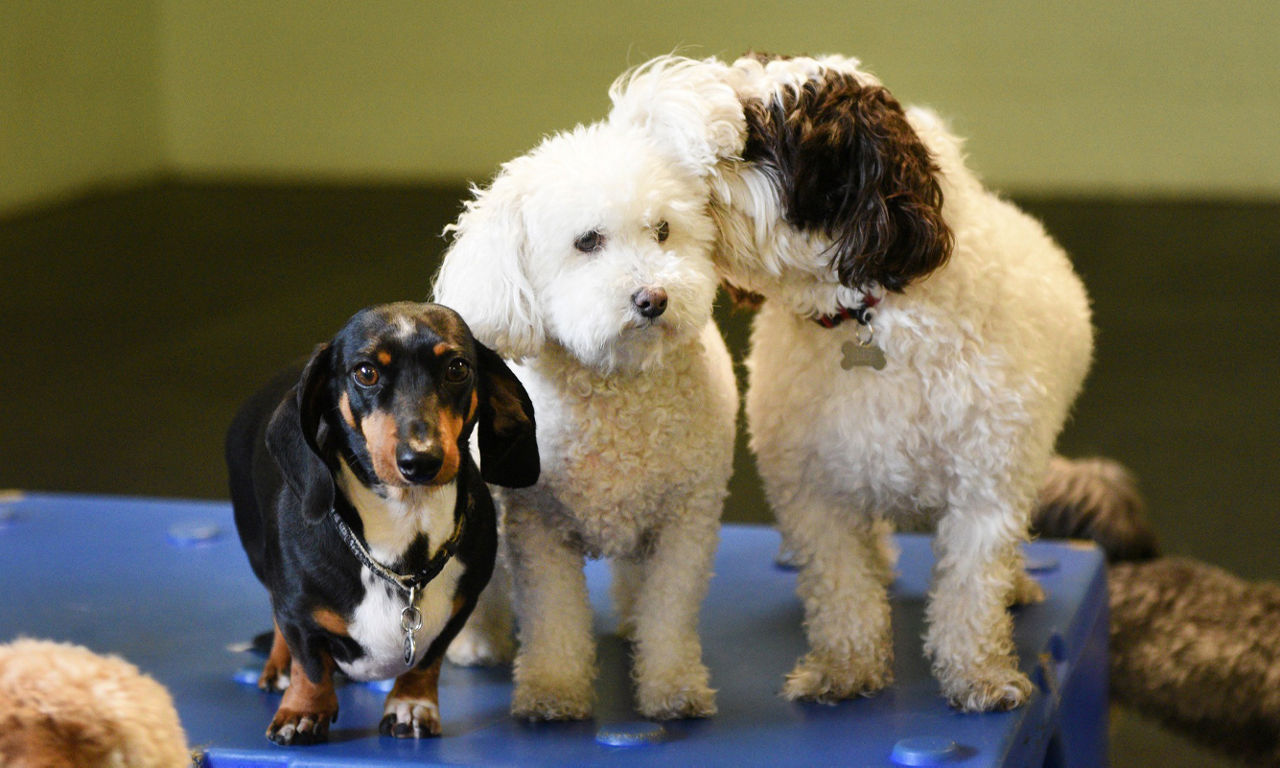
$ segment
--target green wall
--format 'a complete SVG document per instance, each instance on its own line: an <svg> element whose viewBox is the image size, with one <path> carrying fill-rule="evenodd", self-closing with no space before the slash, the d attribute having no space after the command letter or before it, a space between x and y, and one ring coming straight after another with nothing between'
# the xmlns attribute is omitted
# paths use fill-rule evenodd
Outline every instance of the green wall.
<svg viewBox="0 0 1280 768"><path fill-rule="evenodd" d="M160 69L157 2L129 0L0 0L0 212L23 208L99 186L131 183L159 172L165 163L157 83Z"/></svg>
<svg viewBox="0 0 1280 768"><path fill-rule="evenodd" d="M675 49L694 55L732 56L748 48L784 52L843 52L860 56L903 100L931 104L950 117L988 181L1014 193L1237 196L1280 196L1280 3L1270 0L1119 2L1114 0L837 3L813 0L732 4L723 0L577 2L265 0L76 0L68 3L5 3L0 101L5 145L0 203L57 190L69 175L97 165L117 173L155 169L199 177L422 181L488 178L498 163L530 148L543 134L603 115L606 85L626 66ZM9 175L9 164L35 156L58 172ZM90 84L100 109L86 120L83 92ZM50 57L60 66L43 74Z"/></svg>

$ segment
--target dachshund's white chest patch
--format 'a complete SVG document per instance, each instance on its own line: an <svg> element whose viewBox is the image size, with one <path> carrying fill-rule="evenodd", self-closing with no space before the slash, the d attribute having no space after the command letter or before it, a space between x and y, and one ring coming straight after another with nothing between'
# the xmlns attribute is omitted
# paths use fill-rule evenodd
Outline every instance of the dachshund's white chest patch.
<svg viewBox="0 0 1280 768"><path fill-rule="evenodd" d="M360 569L365 595L350 617L346 632L365 650L365 655L350 662L338 662L339 669L352 678L363 680L384 679L398 676L420 661L453 614L458 581L465 572L465 565L453 557L435 578L419 591L416 602L423 624L414 634L415 650L411 664L404 663L406 632L402 625L402 613L407 606L407 594L384 581L366 567ZM399 559L420 534L428 536L431 556L453 534L458 491L456 482L433 488L396 489L388 498L380 497L358 482L344 462L338 481L361 517L369 554L380 563L392 563Z"/></svg>
<svg viewBox="0 0 1280 768"><path fill-rule="evenodd" d="M407 604L406 594L391 587L366 568L362 568L361 578L366 590L365 597L355 610L348 626L348 634L365 650L365 655L348 663L339 663L339 668L353 679L368 680L396 677L409 669L404 660L405 633L401 623L401 614ZM422 617L422 626L415 633L415 651L413 664L417 664L453 614L457 584L466 569L455 557L418 595L417 605Z"/></svg>

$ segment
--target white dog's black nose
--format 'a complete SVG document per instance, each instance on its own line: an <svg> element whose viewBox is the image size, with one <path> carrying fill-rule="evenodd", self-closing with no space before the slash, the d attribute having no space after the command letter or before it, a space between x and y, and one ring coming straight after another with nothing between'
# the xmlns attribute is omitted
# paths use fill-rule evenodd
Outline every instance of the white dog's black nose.
<svg viewBox="0 0 1280 768"><path fill-rule="evenodd" d="M660 316L665 312L668 302L668 295L662 287L645 287L633 294L632 301L641 316L651 319Z"/></svg>

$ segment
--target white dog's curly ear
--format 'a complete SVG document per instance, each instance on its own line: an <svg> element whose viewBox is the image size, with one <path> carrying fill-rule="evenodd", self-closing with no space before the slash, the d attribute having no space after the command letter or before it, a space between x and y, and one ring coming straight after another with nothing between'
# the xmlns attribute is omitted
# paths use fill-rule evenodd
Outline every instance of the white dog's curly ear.
<svg viewBox="0 0 1280 768"><path fill-rule="evenodd" d="M434 281L433 300L457 311L470 327L475 337L508 359L519 360L539 354L545 338L542 320L526 270L526 237L521 219L518 193L500 176L489 190L472 189L474 199L467 202L459 220L445 229L453 238Z"/></svg>
<svg viewBox="0 0 1280 768"><path fill-rule="evenodd" d="M621 75L610 87L609 95L613 105L609 118L611 124L633 126L645 130L681 165L699 176L706 176L720 160L740 156L746 140L746 125L743 107L729 81L729 67L715 59L697 60L674 56L662 56L649 61Z"/></svg>

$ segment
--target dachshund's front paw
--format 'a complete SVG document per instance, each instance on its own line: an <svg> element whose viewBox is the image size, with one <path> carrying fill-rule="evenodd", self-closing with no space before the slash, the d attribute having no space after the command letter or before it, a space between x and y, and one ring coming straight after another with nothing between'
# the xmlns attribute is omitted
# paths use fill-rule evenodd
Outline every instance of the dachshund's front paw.
<svg viewBox="0 0 1280 768"><path fill-rule="evenodd" d="M385 736L393 736L397 738L412 738L437 737L441 735L441 723L437 701L423 698L404 698L391 696L387 699L384 709L384 716L380 724L380 733Z"/></svg>
<svg viewBox="0 0 1280 768"><path fill-rule="evenodd" d="M300 711L282 707L276 713L266 732L267 738L277 744L288 746L295 745L308 745L327 741L330 723L336 721L338 712L336 698L331 709L316 707L308 711Z"/></svg>

